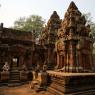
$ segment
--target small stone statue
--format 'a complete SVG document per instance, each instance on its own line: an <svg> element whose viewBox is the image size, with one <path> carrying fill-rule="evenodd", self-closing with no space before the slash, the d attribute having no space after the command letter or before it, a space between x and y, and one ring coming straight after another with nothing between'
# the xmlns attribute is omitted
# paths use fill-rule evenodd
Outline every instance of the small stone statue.
<svg viewBox="0 0 95 95"><path fill-rule="evenodd" d="M43 66L43 72L46 72L47 68L47 65L45 63Z"/></svg>
<svg viewBox="0 0 95 95"><path fill-rule="evenodd" d="M27 68L25 64L23 64L21 68L22 71L27 71Z"/></svg>
<svg viewBox="0 0 95 95"><path fill-rule="evenodd" d="M5 62L5 63L2 69L4 70L2 71L9 71L10 68L8 62Z"/></svg>

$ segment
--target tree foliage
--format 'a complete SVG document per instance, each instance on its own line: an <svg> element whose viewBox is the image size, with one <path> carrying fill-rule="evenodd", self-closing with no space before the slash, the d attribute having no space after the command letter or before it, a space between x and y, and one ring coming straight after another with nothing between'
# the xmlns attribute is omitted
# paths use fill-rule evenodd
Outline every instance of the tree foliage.
<svg viewBox="0 0 95 95"><path fill-rule="evenodd" d="M89 24L91 28L91 32L93 36L94 43L93 46L93 52L95 55L95 24L92 20L91 13L88 13L84 14L84 15L87 21L87 24Z"/></svg>
<svg viewBox="0 0 95 95"><path fill-rule="evenodd" d="M44 24L45 24L45 20L40 16L36 15L32 15L28 17L21 17L17 20L14 22L14 28L20 30L27 31L31 31L35 30L35 35L37 38L43 28Z"/></svg>
<svg viewBox="0 0 95 95"><path fill-rule="evenodd" d="M87 13L83 15L85 16L87 23L85 23L90 25L92 36L93 34L94 41L95 43L95 22L92 21L91 13Z"/></svg>

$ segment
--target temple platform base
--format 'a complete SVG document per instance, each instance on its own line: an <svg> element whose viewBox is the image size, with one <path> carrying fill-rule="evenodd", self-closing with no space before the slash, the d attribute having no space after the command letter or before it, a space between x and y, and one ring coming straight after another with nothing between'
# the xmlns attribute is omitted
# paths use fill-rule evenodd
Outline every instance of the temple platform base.
<svg viewBox="0 0 95 95"><path fill-rule="evenodd" d="M48 71L48 73L51 79L51 82L47 89L47 92L51 94L49 95L95 95L95 73L68 73L58 72L52 71Z"/></svg>

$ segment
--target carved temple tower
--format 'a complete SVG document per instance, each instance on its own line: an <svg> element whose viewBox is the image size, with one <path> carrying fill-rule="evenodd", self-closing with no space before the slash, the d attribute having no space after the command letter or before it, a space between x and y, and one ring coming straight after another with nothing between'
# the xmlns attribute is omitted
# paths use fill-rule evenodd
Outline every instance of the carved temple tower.
<svg viewBox="0 0 95 95"><path fill-rule="evenodd" d="M52 68L54 65L56 58L53 57L55 57L55 53L54 48L55 50L55 44L57 37L57 32L60 27L61 23L60 17L58 15L56 11L54 11L49 20L43 31L41 35L41 44L45 45L47 49L46 60L46 62L48 66L48 68Z"/></svg>
<svg viewBox="0 0 95 95"><path fill-rule="evenodd" d="M62 71L71 72L83 72L81 71L86 72L93 71L94 63L93 65L92 58L92 51L93 39L91 35L90 34L90 26L88 25L86 25L86 20L85 18L78 9L74 3L75 2L71 2L71 3L68 8L66 13L65 14L64 18L61 24L61 27L58 32L58 41L56 43L57 59L57 68L64 70Z"/></svg>
<svg viewBox="0 0 95 95"><path fill-rule="evenodd" d="M93 38L90 32L90 26L86 24L86 20L85 18L78 9L74 3L75 2L71 2L67 11L65 14L64 18L61 22L61 24L60 25L60 20L57 15L55 11L54 12L51 16L49 20L47 25L42 33L41 38L41 45L45 46L46 48L47 61L49 62L46 64L51 66L54 65L56 69L52 70L47 70L48 76L49 76L48 79L44 76L45 74L43 72L44 79L48 80L47 83L49 84L46 91L48 94L49 95L95 95L95 67L94 65L95 63L92 62L92 52ZM55 63L53 60L57 57L56 61L57 61L57 63L55 66L54 62ZM44 83L45 86L42 87L44 87L47 85ZM53 53L57 52L56 53L56 54ZM55 47L54 45L55 43ZM55 54L56 56L54 56ZM55 23L56 22L58 23Z"/></svg>
<svg viewBox="0 0 95 95"><path fill-rule="evenodd" d="M47 24L48 30L48 45L47 43L48 51L48 65L51 66L55 66L56 62L56 55L54 50L55 48L55 43L57 39L57 32L60 27L61 23L61 21L56 11L54 11L49 20Z"/></svg>

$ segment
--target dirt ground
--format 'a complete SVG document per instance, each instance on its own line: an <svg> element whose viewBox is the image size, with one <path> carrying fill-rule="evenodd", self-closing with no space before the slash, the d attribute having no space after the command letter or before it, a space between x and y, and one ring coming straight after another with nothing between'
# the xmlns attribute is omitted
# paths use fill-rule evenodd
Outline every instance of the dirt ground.
<svg viewBox="0 0 95 95"><path fill-rule="evenodd" d="M25 84L25 85L14 87L0 87L0 95L49 95L47 93L43 91L41 92L36 93L32 88L31 90L29 84Z"/></svg>

